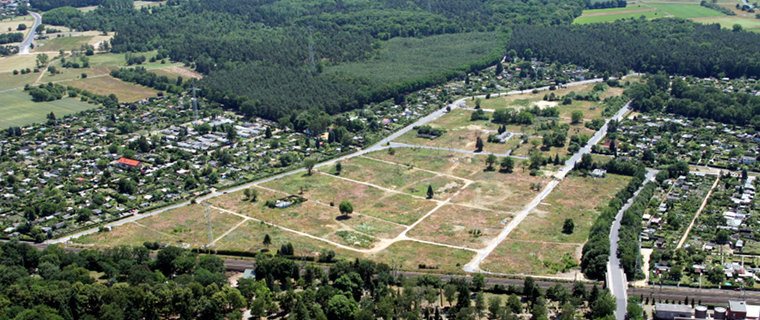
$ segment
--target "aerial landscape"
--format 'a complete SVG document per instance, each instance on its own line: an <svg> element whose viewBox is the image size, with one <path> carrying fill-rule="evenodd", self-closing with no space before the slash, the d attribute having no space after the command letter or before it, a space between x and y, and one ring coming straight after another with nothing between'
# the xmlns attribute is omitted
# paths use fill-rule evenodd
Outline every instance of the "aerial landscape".
<svg viewBox="0 0 760 320"><path fill-rule="evenodd" d="M476 319L527 320L760 319L760 200L755 199L760 163L760 10L749 0L0 0L0 319Z"/></svg>

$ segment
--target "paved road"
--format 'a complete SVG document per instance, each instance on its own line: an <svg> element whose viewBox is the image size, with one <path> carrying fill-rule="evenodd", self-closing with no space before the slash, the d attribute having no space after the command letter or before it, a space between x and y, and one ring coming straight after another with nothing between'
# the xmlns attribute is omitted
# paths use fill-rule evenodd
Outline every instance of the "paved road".
<svg viewBox="0 0 760 320"><path fill-rule="evenodd" d="M41 24L41 17L38 13L34 12L28 12L33 16L35 20L31 30L24 41L19 45L19 54L29 54L30 48L33 41L37 33L36 31L37 27Z"/></svg>
<svg viewBox="0 0 760 320"><path fill-rule="evenodd" d="M332 165L336 162L387 148L391 141L410 131L415 127L423 125L436 119L447 113L446 108L441 108L405 127L395 132L368 148L337 158L320 163L315 167L320 167ZM290 171L221 191L214 191L204 196L197 198L195 202L199 203L217 197L229 192L237 192L251 187L295 174L304 173L306 170L302 168ZM180 203L142 214L138 214L113 222L109 223L104 226L111 227L115 227L168 211L190 205L191 201L185 201ZM46 243L66 243L76 238L98 232L99 228L93 228L55 239L47 240ZM603 79L591 79L566 84L567 87L600 82ZM520 90L495 94L491 96L513 95L532 92L532 90ZM459 99L448 105L452 110L463 104L468 97ZM596 135L589 141L597 141L601 138ZM549 86L536 89L538 90L548 90ZM628 104L618 113L622 115L623 109L628 109ZM606 125L601 129L606 133ZM568 167L572 170L572 164ZM485 95L477 96L478 97L485 97ZM586 152L591 151L589 147ZM580 159L579 155L576 159Z"/></svg>
<svg viewBox="0 0 760 320"><path fill-rule="evenodd" d="M606 120L604 125L595 134L588 142L588 143L565 162L565 166L555 174L555 179L548 183L546 187L525 207L515 215L515 216L502 230L499 235L490 242L488 246L478 251L471 261L466 264L463 268L465 272L481 272L480 265L485 258L525 219L546 196L548 196L559 183L559 181L565 177L568 172L572 170L577 162L580 161L583 155L591 152L591 147L600 141L606 134L609 121L614 119L618 121L626 113L630 110L630 101L610 118ZM489 272L493 275L498 273Z"/></svg>
<svg viewBox="0 0 760 320"><path fill-rule="evenodd" d="M633 203L636 197L648 181L653 181L658 171L648 169L646 177L641 186L619 211L616 216L610 231L609 237L610 245L610 253L607 268L607 285L613 295L616 299L617 305L615 312L615 316L617 320L625 320L627 303L627 278L621 266L617 253L618 249L619 233L621 222L624 212L628 210Z"/></svg>

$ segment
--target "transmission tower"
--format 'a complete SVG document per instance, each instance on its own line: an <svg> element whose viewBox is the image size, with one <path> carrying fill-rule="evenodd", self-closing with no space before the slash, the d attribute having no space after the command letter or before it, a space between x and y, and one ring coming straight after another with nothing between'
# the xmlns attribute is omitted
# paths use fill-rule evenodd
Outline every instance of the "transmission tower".
<svg viewBox="0 0 760 320"><path fill-rule="evenodd" d="M214 238L213 237L212 224L210 218L211 214L210 205L208 202L204 202L205 208L205 216L207 221L208 231L208 241L207 248L210 249L213 245Z"/></svg>
<svg viewBox="0 0 760 320"><path fill-rule="evenodd" d="M198 90L195 86L195 84L193 84L192 91L193 95L192 99L192 103L194 114L195 121L197 122L199 118L198 104L196 96L196 91Z"/></svg>
<svg viewBox="0 0 760 320"><path fill-rule="evenodd" d="M313 38L313 30L312 26L308 26L309 38L309 61L311 70L315 70L314 51L313 45L314 47Z"/></svg>

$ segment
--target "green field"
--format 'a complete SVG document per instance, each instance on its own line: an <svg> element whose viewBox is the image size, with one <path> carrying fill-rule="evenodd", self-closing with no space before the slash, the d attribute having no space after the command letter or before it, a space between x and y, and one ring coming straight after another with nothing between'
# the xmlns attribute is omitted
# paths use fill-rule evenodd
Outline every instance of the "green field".
<svg viewBox="0 0 760 320"><path fill-rule="evenodd" d="M584 10L582 15L574 20L573 24L583 24L605 22L609 22L622 19L646 17L648 19L667 17L673 17L689 19L708 17L717 17L724 16L723 13L701 6L692 2L676 3L663 3L647 2L638 5L621 8L610 8L602 9ZM648 9L655 9L651 11L647 11L629 12L632 10L645 10Z"/></svg>
<svg viewBox="0 0 760 320"><path fill-rule="evenodd" d="M661 18L668 16L665 13L656 11L641 11L643 12L623 13L617 14L613 14L590 16L581 16L577 18L572 22L575 24L584 24L616 21L617 20L633 18L637 19L643 16L647 19Z"/></svg>
<svg viewBox="0 0 760 320"><path fill-rule="evenodd" d="M722 28L732 29L735 24L741 25L743 29L756 32L760 31L760 19L739 17L740 16L724 16L722 17L715 17L695 19L694 21L699 23L708 24L720 24Z"/></svg>
<svg viewBox="0 0 760 320"><path fill-rule="evenodd" d="M724 14L720 12L698 5L686 4L677 4L653 3L648 5L659 10L670 14L678 18L690 19L693 18L706 17L723 16Z"/></svg>
<svg viewBox="0 0 760 320"><path fill-rule="evenodd" d="M0 93L0 128L7 128L11 126L22 126L37 122L44 121L46 115L52 112L59 117L68 114L96 107L95 105L89 104L76 99L69 98L48 102L33 102L28 94L20 90L13 90Z"/></svg>
<svg viewBox="0 0 760 320"><path fill-rule="evenodd" d="M37 52L46 52L57 51L61 50L68 51L78 49L83 45L88 43L94 37L90 36L78 36L74 37L55 37L45 40L36 41L34 51Z"/></svg>
<svg viewBox="0 0 760 320"><path fill-rule="evenodd" d="M442 70L449 69L477 60L484 57L497 47L499 42L498 33L479 32L471 33L439 35L422 38L396 38L383 42L382 47L376 55L367 61L343 64L327 68L327 73L341 73L368 78L377 83L395 82L424 77L425 75Z"/></svg>

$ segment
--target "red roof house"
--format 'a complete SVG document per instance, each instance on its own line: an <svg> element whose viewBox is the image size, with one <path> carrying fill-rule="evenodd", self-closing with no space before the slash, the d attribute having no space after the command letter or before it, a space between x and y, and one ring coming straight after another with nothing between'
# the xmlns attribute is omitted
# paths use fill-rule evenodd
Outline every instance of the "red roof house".
<svg viewBox="0 0 760 320"><path fill-rule="evenodd" d="M139 168L141 164L140 161L135 160L122 157L118 161L119 166L130 169L135 168Z"/></svg>

